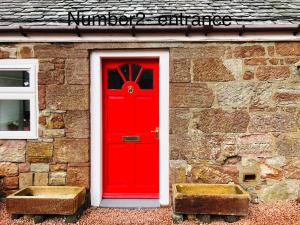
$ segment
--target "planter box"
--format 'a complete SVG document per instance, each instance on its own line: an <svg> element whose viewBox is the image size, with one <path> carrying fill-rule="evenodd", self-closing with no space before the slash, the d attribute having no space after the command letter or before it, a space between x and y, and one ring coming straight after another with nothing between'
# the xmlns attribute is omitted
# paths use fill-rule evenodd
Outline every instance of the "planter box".
<svg viewBox="0 0 300 225"><path fill-rule="evenodd" d="M85 201L86 190L82 187L58 186L31 186L20 190L8 196L6 200L7 211L12 214L24 214L41 215L45 214L66 215L72 215L76 213L79 208Z"/></svg>
<svg viewBox="0 0 300 225"><path fill-rule="evenodd" d="M218 215L224 215L245 216L248 214L249 200L249 194L244 191L240 186L233 184L173 184L173 209L174 213L179 214L195 214Z"/></svg>

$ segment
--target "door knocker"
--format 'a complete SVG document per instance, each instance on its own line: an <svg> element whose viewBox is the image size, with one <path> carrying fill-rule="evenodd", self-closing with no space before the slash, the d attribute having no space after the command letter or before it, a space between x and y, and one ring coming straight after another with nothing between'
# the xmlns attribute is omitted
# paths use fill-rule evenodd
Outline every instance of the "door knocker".
<svg viewBox="0 0 300 225"><path fill-rule="evenodd" d="M131 94L132 94L134 90L133 86L128 86L128 93Z"/></svg>

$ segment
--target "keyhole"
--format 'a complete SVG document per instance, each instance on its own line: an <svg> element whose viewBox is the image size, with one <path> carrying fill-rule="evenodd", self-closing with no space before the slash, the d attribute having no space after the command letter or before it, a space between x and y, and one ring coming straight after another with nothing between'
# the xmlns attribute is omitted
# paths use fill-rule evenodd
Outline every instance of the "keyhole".
<svg viewBox="0 0 300 225"><path fill-rule="evenodd" d="M132 94L134 90L132 86L128 86L128 93L131 94Z"/></svg>

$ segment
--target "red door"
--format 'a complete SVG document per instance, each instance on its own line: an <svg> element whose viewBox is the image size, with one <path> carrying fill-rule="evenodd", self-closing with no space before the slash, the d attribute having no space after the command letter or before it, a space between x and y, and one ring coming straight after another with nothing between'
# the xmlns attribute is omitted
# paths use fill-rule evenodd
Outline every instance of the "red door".
<svg viewBox="0 0 300 225"><path fill-rule="evenodd" d="M158 105L159 89L159 63L158 59L105 59L102 64L103 84L103 123L104 127L103 144L103 163L104 167L103 190L103 198L159 198L159 142L158 138L159 134L159 109Z"/></svg>

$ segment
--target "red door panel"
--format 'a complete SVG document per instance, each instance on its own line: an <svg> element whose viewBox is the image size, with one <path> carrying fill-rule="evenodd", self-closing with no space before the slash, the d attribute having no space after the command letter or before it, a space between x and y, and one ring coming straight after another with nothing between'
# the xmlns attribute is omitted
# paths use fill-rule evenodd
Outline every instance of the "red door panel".
<svg viewBox="0 0 300 225"><path fill-rule="evenodd" d="M103 198L159 198L159 143L157 129L159 129L159 109L158 105L159 75L159 63L158 59L105 59L102 63L103 85L103 156L104 160L103 165L103 171L104 175L103 184Z"/></svg>

